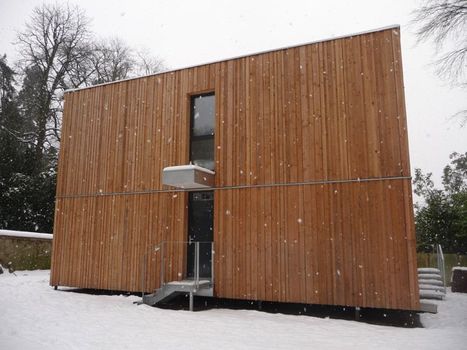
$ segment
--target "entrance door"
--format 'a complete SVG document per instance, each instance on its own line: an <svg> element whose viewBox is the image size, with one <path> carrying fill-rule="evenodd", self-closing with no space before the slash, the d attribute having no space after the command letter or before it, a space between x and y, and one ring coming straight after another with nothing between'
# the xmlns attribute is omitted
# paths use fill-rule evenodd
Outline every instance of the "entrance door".
<svg viewBox="0 0 467 350"><path fill-rule="evenodd" d="M212 254L211 242L213 241L213 221L214 195L213 191L204 191L202 192L190 192L188 208L189 216L188 239L189 240L187 255L187 271L188 277L194 277L195 265L195 246L194 242L199 242L199 276L205 278L211 278Z"/></svg>

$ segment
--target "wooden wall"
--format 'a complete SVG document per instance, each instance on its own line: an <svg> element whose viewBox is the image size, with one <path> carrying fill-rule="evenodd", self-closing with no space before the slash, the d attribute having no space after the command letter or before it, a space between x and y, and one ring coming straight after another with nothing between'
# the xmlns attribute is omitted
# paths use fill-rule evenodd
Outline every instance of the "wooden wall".
<svg viewBox="0 0 467 350"><path fill-rule="evenodd" d="M415 305L409 295L417 293L414 268L415 251L407 250L409 236L414 234L409 222L412 208L405 201L411 192L404 180L387 180L352 184L311 185L219 191L215 200L218 207L227 210L216 215L216 251L218 262L216 266L216 290L218 294L228 298L298 302L326 304L412 309Z"/></svg>
<svg viewBox="0 0 467 350"><path fill-rule="evenodd" d="M410 178L399 30L391 29L265 53L66 93L57 192L57 203L51 284L130 291L141 291L141 260L147 250L162 240L185 240L187 233L186 193L167 190L161 184L163 166L188 164L190 95L210 91L216 95L216 133L215 137L216 179L214 223L216 295L220 297L410 309L419 308ZM149 268L144 277L147 291L158 286L157 262L148 259ZM173 250L173 270L165 272L175 278L184 267L182 250Z"/></svg>

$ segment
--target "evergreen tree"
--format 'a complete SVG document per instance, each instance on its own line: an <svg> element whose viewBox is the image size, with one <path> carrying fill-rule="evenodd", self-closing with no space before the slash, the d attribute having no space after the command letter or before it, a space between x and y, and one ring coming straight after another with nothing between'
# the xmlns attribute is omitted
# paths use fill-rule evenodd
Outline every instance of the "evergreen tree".
<svg viewBox="0 0 467 350"><path fill-rule="evenodd" d="M431 179L432 173L424 175L420 169L416 169L414 180L414 192L424 200L424 203L415 206L416 212L415 218L418 250L428 252L432 251L433 244L441 244L445 252L456 253L467 253L467 152L463 154L454 153L450 155L451 163L444 168L444 173L442 178L443 190L436 189Z"/></svg>
<svg viewBox="0 0 467 350"><path fill-rule="evenodd" d="M34 163L34 156L33 147L29 137L32 129L32 124L27 112L22 111L18 103L19 98L14 87L15 81L15 72L8 66L5 55L0 60L0 75L1 87L0 94L1 98L0 107L0 201L0 228L7 229L52 232L55 184L55 154L47 154L47 166L37 173Z"/></svg>

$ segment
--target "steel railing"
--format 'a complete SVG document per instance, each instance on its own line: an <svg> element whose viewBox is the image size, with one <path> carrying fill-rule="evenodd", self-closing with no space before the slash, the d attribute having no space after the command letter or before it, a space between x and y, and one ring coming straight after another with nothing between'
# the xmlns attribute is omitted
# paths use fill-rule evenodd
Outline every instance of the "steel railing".
<svg viewBox="0 0 467 350"><path fill-rule="evenodd" d="M440 272L443 282L443 288L446 289L446 281L445 264L445 260L443 252L442 247L440 244L436 244L436 251L437 263L437 267Z"/></svg>
<svg viewBox="0 0 467 350"><path fill-rule="evenodd" d="M214 283L214 256L215 252L214 247L214 242L200 241L161 241L161 242L149 248L142 257L141 266L141 289L143 299L146 289L146 282L148 271L148 261L155 261L157 265L155 269L159 271L159 289L169 282L173 282L171 279L176 271L177 280L193 280L195 288L198 289L201 279L209 279L212 286ZM202 262L200 259L201 250L203 254L210 254L209 260L210 262L210 277L202 276L201 271L206 272L207 267L205 265L201 266ZM189 263L189 259L192 259L192 270L188 269ZM174 259L182 264L174 264ZM176 265L179 271L173 270Z"/></svg>

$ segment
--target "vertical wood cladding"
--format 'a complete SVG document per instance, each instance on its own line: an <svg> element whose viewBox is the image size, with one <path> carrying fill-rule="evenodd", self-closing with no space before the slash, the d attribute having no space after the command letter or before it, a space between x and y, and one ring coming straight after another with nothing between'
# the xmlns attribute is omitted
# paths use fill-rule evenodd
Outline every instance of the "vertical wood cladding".
<svg viewBox="0 0 467 350"><path fill-rule="evenodd" d="M409 162L399 34L398 27L371 33L279 50L66 93L59 168L51 284L130 291L141 291L141 262L147 249L163 240L187 240L187 194L164 189L161 182L163 167L189 163L190 95L213 91L216 97L215 171L216 177L214 222L216 295L221 297L409 309L419 309ZM158 287L157 264L148 258L149 268L144 277L148 291ZM173 279L184 267L184 251L175 249L173 254Z"/></svg>
<svg viewBox="0 0 467 350"><path fill-rule="evenodd" d="M415 308L413 295L417 294L417 287L411 271L414 267L415 252L407 248L415 245L411 225L411 209L404 206L410 190L403 180L387 180L362 183L291 186L217 191L215 200L225 211L216 213L216 293L227 298L233 298L343 305L358 305L364 307L379 307L409 309Z"/></svg>

